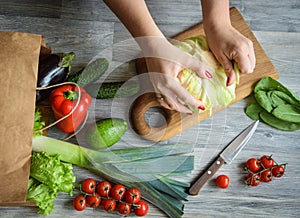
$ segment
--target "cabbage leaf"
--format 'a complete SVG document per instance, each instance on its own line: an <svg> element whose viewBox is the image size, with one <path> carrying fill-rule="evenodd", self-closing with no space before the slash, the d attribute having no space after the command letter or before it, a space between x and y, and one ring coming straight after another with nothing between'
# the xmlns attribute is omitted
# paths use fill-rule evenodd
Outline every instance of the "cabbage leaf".
<svg viewBox="0 0 300 218"><path fill-rule="evenodd" d="M203 79L198 76L193 70L187 68L181 71L178 77L180 84L194 97L202 101L206 109L203 111L191 106L188 106L191 110L199 112L199 113L212 110L214 107L223 106L227 106L236 97L235 92L236 86L239 82L239 70L236 63L234 61L234 68L236 76L236 82L229 86L226 86L227 80L227 76L221 64L219 63L210 50L205 36L201 35L189 38L177 44L176 47L198 59L207 66L208 66L213 77L214 78L208 79Z"/></svg>

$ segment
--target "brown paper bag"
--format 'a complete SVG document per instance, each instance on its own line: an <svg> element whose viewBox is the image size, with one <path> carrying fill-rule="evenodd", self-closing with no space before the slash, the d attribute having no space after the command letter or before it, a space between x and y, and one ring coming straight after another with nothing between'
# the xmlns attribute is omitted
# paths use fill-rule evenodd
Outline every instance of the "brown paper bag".
<svg viewBox="0 0 300 218"><path fill-rule="evenodd" d="M25 202L26 198L27 189L30 170L30 164L32 136L34 120L35 100L35 92L37 80L38 64L40 51L42 40L42 36L33 34L24 33L0 32L0 123L0 147L1 151L0 156L0 205L21 205Z"/></svg>

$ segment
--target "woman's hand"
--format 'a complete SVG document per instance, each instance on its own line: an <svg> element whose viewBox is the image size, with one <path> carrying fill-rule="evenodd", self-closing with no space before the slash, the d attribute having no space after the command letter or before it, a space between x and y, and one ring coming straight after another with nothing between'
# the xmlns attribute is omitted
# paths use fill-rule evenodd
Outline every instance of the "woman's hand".
<svg viewBox="0 0 300 218"><path fill-rule="evenodd" d="M207 28L206 31L207 38L210 48L218 60L222 65L228 77L227 85L231 85L235 80L235 74L233 69L232 60L236 61L239 69L241 73L252 73L254 70L256 62L253 45L252 41L247 38L230 25L226 27L218 28Z"/></svg>
<svg viewBox="0 0 300 218"><path fill-rule="evenodd" d="M192 114L192 111L182 104L183 103L197 107L203 110L205 109L204 104L198 99L191 96L186 89L182 87L177 78L179 73L185 68L189 68L193 70L202 78L211 78L212 76L209 72L207 67L203 65L200 61L172 45L168 40L163 37L143 37L143 40L139 39L137 40L143 51L144 57L145 57L149 75L158 100L162 106L168 109L178 111L184 113Z"/></svg>

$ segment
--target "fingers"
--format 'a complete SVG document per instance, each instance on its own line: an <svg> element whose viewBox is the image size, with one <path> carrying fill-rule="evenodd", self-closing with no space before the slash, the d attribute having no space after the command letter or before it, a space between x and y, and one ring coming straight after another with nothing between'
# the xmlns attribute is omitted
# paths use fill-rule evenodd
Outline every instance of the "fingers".
<svg viewBox="0 0 300 218"><path fill-rule="evenodd" d="M190 57L188 62L186 68L188 68L192 70L197 73L197 74L200 78L204 78L209 79L213 77L211 73L210 74L211 69L210 71L209 67L205 66L205 64L201 62L197 59L193 57Z"/></svg>
<svg viewBox="0 0 300 218"><path fill-rule="evenodd" d="M164 80L164 84L159 83L157 84L156 85L157 94L156 94L158 102L160 102L161 106L171 110L175 110L184 113L192 114L193 112L186 106L189 105L195 107L197 107L202 110L206 110L205 109L204 103L199 100L192 97L186 89L182 87L178 81L173 78L168 78ZM163 95L161 94L159 93L163 93Z"/></svg>
<svg viewBox="0 0 300 218"><path fill-rule="evenodd" d="M233 67L231 60L229 59L224 55L223 57L219 58L219 61L223 67L227 76L227 79L226 86L229 86L233 84L236 79L236 77Z"/></svg>
<svg viewBox="0 0 300 218"><path fill-rule="evenodd" d="M253 72L255 67L256 61L253 45L253 43L249 40L247 40L242 46L238 47L237 47L227 55L223 54L218 57L217 58L223 67L228 78L226 86L227 85L228 86L234 83L236 76L233 67L232 61L233 59L236 63L237 62L240 73L245 74L251 73Z"/></svg>
<svg viewBox="0 0 300 218"><path fill-rule="evenodd" d="M237 63L240 71L243 75L244 74L252 73L254 69L255 64L253 64L253 60L254 62L252 55L250 58L250 54L246 55L244 55L240 54L242 55L237 55L234 59Z"/></svg>

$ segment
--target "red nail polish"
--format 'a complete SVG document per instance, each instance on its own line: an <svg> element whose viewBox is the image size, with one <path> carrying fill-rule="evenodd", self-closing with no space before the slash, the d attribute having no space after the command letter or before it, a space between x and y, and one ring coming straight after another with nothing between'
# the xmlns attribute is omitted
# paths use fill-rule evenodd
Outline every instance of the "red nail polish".
<svg viewBox="0 0 300 218"><path fill-rule="evenodd" d="M227 79L226 85L228 88L229 84L229 76Z"/></svg>
<svg viewBox="0 0 300 218"><path fill-rule="evenodd" d="M206 70L205 73L205 74L208 78L212 78L212 74Z"/></svg>
<svg viewBox="0 0 300 218"><path fill-rule="evenodd" d="M201 105L197 107L201 110L205 110L205 106L203 105Z"/></svg>

